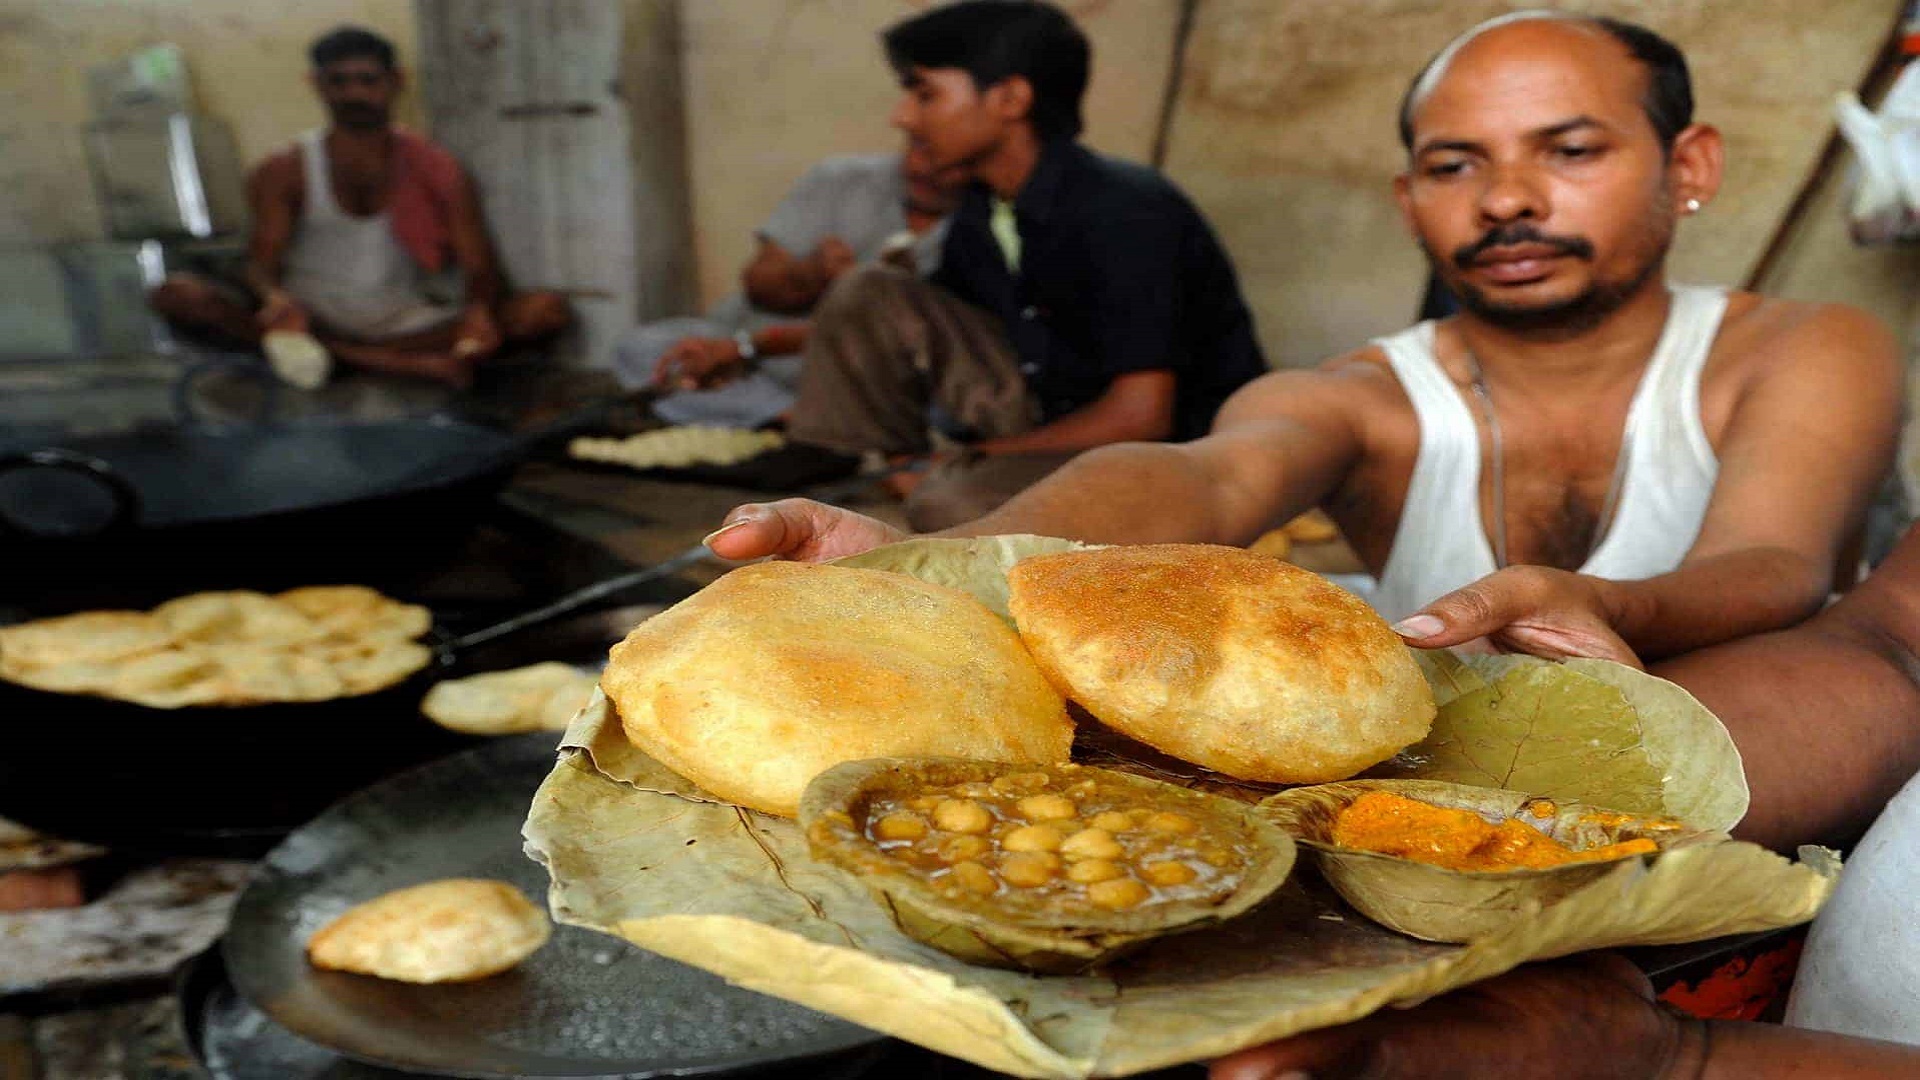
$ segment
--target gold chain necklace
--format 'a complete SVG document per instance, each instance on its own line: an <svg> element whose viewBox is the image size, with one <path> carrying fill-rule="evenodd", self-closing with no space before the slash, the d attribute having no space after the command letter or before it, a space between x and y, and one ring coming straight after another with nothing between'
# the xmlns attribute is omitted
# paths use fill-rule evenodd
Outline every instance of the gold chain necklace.
<svg viewBox="0 0 1920 1080"><path fill-rule="evenodd" d="M1482 366L1475 353L1462 337L1462 346L1471 367L1471 389L1489 430L1494 534L1493 540L1496 569L1509 567L1506 512L1503 433ZM1631 403L1609 487L1603 501L1600 519L1592 543L1582 560L1583 564L1601 544L1611 528L1625 480L1636 415Z"/></svg>

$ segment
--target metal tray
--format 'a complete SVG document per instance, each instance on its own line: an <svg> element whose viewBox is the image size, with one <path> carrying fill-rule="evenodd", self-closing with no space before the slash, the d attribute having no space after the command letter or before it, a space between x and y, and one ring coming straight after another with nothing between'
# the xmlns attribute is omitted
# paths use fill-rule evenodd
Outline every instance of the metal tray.
<svg viewBox="0 0 1920 1080"><path fill-rule="evenodd" d="M217 944L177 969L175 983L179 1020L186 1046L214 1080L257 1080L265 1076L279 1080L408 1080L430 1074L403 1072L353 1061L291 1033L246 1001L234 989ZM911 1047L890 1042L796 1064L751 1068L738 1075L750 1075L756 1080L873 1080L890 1074L881 1064Z"/></svg>
<svg viewBox="0 0 1920 1080"><path fill-rule="evenodd" d="M312 969L303 946L309 936L351 905L408 885L445 877L488 877L512 882L536 900L546 894L546 873L523 854L520 827L532 794L553 764L556 732L504 739L400 774L339 803L293 834L266 856L235 906L221 955L240 995L281 1027L346 1058L389 1069L468 1077L690 1076L723 1074L845 1054L883 1042L883 1036L858 1026L727 984L714 976L584 929L560 926L546 946L514 971L472 983L422 986Z"/></svg>

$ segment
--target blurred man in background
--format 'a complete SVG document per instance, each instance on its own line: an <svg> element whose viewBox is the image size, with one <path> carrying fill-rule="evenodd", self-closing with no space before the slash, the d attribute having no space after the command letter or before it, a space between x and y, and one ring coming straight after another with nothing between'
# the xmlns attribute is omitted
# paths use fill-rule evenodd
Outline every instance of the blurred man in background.
<svg viewBox="0 0 1920 1080"><path fill-rule="evenodd" d="M532 343L554 335L571 324L569 305L552 292L508 293L472 183L453 156L424 137L393 125L392 105L406 83L391 43L369 30L342 26L311 46L311 82L329 113L329 128L307 132L256 168L247 185L252 219L244 290L188 274L171 275L150 297L153 307L175 325L237 343L263 345L278 372L299 386L323 383L332 359L366 369L433 378L461 388L471 383L475 367L508 345ZM435 278L454 270L459 284Z"/></svg>

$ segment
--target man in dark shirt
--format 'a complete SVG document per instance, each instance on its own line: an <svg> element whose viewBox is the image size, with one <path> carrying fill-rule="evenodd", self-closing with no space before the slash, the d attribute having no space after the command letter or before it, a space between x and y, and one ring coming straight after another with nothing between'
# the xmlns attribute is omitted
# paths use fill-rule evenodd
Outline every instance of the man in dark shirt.
<svg viewBox="0 0 1920 1080"><path fill-rule="evenodd" d="M1090 56L1086 38L1062 12L1046 3L972 0L940 7L888 29L883 40L905 91L891 119L938 168L964 171L972 182L950 224L939 271L930 284L882 267L854 272L838 281L818 310L788 431L796 442L847 453L878 453L928 466L908 502L909 519L922 530L956 524L988 511L1084 449L1121 441L1191 439L1204 434L1223 399L1266 369L1231 264L1206 222L1178 189L1148 168L1106 158L1076 145Z"/></svg>

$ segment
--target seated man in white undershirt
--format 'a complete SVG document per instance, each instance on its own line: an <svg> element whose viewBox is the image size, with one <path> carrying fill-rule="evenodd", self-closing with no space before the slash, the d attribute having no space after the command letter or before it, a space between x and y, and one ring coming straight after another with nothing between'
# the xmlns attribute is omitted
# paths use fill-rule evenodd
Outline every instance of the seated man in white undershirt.
<svg viewBox="0 0 1920 1080"><path fill-rule="evenodd" d="M1691 122L1692 96L1683 55L1651 30L1610 20L1529 12L1481 24L1444 49L1410 85L1400 119L1410 161L1395 190L1410 229L1463 309L1305 371L1274 372L1251 383L1226 402L1207 437L1185 444L1120 444L1088 452L993 513L951 534L1038 533L1105 542L1199 541L1243 544L1316 504L1331 514L1378 581L1375 602L1391 619L1406 619L1436 597L1509 565L1525 591L1593 597L1642 656L1659 657L1794 623L1816 610L1850 566L1872 492L1892 460L1901 397L1896 345L1881 325L1857 310L1668 284L1663 264L1679 221L1709 204L1721 181L1722 143L1715 129ZM900 536L861 516L796 501L738 508L711 544L724 557L828 558ZM1416 640L1440 628L1415 616L1402 626Z"/></svg>
<svg viewBox="0 0 1920 1080"><path fill-rule="evenodd" d="M188 274L173 274L149 295L150 305L176 327L232 344L261 345L276 373L308 390L325 381L333 360L370 370L435 379L460 388L471 384L478 366L506 348L538 344L565 330L572 322L571 306L558 291L509 289L487 229L475 185L455 157L436 143L392 123L392 111L407 82L391 42L364 28L340 27L312 44L310 81L329 113L329 127L308 132L254 169L247 183L251 224L244 288ZM451 296L449 271L458 271L460 297Z"/></svg>

